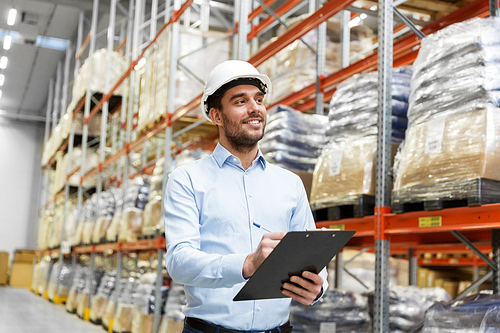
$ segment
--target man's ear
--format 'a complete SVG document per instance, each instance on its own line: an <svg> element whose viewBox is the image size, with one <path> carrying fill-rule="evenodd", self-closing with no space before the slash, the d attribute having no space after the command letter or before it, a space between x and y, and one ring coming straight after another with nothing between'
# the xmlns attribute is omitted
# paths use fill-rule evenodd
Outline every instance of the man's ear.
<svg viewBox="0 0 500 333"><path fill-rule="evenodd" d="M222 124L220 110L212 107L209 112L209 115L212 120L212 121L215 125L219 126Z"/></svg>

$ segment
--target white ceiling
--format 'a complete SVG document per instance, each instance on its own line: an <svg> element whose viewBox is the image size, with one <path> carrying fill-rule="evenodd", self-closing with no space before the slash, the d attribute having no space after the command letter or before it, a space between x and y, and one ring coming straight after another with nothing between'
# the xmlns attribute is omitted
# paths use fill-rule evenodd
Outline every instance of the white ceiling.
<svg viewBox="0 0 500 333"><path fill-rule="evenodd" d="M1 88L2 94L0 101L0 115L9 117L20 115L19 119L28 118L22 116L45 116L49 82L50 78L55 76L58 61L65 58L65 52L21 43L23 42L13 43L9 51L2 48L3 38L0 44L0 56L8 56L8 67L0 71L5 77L5 82ZM0 1L0 29L6 31L21 32L29 26L38 36L55 37L70 40L75 39L80 9L63 4L40 0L36 1L24 0ZM38 15L36 26L30 26L21 22L21 16L23 12ZM6 24L9 8L16 8L18 13L15 25L10 27ZM77 1L83 3L88 1Z"/></svg>

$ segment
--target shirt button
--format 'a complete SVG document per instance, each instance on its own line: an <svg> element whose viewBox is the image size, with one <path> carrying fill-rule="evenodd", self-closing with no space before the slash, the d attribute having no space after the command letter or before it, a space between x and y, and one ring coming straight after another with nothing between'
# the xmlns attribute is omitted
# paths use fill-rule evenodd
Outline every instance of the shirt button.
<svg viewBox="0 0 500 333"><path fill-rule="evenodd" d="M260 311L261 311L261 307L258 307L257 310Z"/></svg>
<svg viewBox="0 0 500 333"><path fill-rule="evenodd" d="M252 194L249 194L249 197L252 197Z"/></svg>

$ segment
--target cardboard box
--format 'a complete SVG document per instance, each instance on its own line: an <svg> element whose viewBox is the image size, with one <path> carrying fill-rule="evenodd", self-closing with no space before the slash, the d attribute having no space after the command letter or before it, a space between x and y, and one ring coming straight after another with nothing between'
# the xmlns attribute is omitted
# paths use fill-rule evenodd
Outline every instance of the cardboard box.
<svg viewBox="0 0 500 333"><path fill-rule="evenodd" d="M419 266L417 273L417 286L421 288L423 288L427 287L428 275L429 270L424 268L420 268Z"/></svg>
<svg viewBox="0 0 500 333"><path fill-rule="evenodd" d="M311 188L312 184L313 174L311 173L295 171L293 172L298 175L301 179L305 188L307 195L308 201L310 197Z"/></svg>
<svg viewBox="0 0 500 333"><path fill-rule="evenodd" d="M19 249L15 251L14 258L13 262L27 262L31 263L33 262L34 252L33 250L23 249Z"/></svg>
<svg viewBox="0 0 500 333"><path fill-rule="evenodd" d="M4 251L0 252L0 285L6 285L8 280L9 262L9 253Z"/></svg>
<svg viewBox="0 0 500 333"><path fill-rule="evenodd" d="M29 288L32 280L33 266L32 262L21 262L13 261L10 279L10 285L14 287L22 287Z"/></svg>
<svg viewBox="0 0 500 333"><path fill-rule="evenodd" d="M460 282L454 281L444 281L443 284L443 289L444 289L449 293L451 297L455 297L457 294L459 283Z"/></svg>

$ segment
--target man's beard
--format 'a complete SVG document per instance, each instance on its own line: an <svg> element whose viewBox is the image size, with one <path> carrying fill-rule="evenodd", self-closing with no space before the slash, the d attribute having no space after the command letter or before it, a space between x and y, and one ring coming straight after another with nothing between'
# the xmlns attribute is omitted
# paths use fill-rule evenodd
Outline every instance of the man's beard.
<svg viewBox="0 0 500 333"><path fill-rule="evenodd" d="M252 150L256 146L257 142L261 140L264 134L265 126L265 118L259 115L254 118L260 118L262 126L261 133L256 132L251 134L246 131L242 130L239 123L233 122L227 118L223 111L221 114L224 124L224 132L227 139L232 148L240 152L244 153Z"/></svg>

